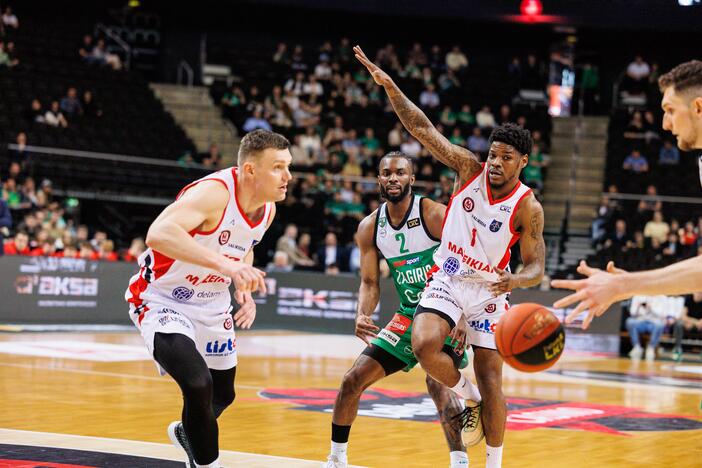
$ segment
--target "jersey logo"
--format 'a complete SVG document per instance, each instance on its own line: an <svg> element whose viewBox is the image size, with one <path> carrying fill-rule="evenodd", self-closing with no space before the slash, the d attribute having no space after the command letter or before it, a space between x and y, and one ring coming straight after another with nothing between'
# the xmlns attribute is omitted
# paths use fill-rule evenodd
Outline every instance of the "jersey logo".
<svg viewBox="0 0 702 468"><path fill-rule="evenodd" d="M386 226L387 222L387 219L384 217L380 217L378 221L378 226L382 228Z"/></svg>
<svg viewBox="0 0 702 468"><path fill-rule="evenodd" d="M419 218L414 218L409 220L408 219L407 226L409 229L416 227L420 225L420 221Z"/></svg>
<svg viewBox="0 0 702 468"><path fill-rule="evenodd" d="M495 312L497 307L496 304L492 303L493 304L488 304L484 309L486 313L493 313Z"/></svg>
<svg viewBox="0 0 702 468"><path fill-rule="evenodd" d="M493 220L490 225L489 228L491 232L498 232L500 229L503 223L493 219Z"/></svg>
<svg viewBox="0 0 702 468"><path fill-rule="evenodd" d="M444 271L450 276L454 275L458 272L460 265L457 259L453 257L448 257L444 262L442 266Z"/></svg>
<svg viewBox="0 0 702 468"><path fill-rule="evenodd" d="M503 212L511 213L512 209L512 207L508 205L500 205L499 210Z"/></svg>
<svg viewBox="0 0 702 468"><path fill-rule="evenodd" d="M470 212L473 211L475 205L473 199L469 197L468 197L464 199L463 204L463 208L466 212Z"/></svg>
<svg viewBox="0 0 702 468"><path fill-rule="evenodd" d="M231 233L229 230L225 230L220 233L219 238L219 244L221 245L225 245L229 240Z"/></svg>

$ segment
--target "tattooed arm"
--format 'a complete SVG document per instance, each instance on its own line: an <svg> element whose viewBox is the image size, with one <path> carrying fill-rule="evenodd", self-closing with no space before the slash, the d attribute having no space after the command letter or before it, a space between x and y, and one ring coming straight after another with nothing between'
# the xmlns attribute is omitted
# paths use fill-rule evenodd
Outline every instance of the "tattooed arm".
<svg viewBox="0 0 702 468"><path fill-rule="evenodd" d="M524 200L524 204L519 208L520 212L518 217L521 226L520 249L522 259L524 267L516 276L518 287L531 287L539 284L543 278L545 266L545 243L543 238L544 218L544 213L541 205L532 194L528 198Z"/></svg>
<svg viewBox="0 0 702 468"><path fill-rule="evenodd" d="M498 280L487 287L496 296L507 293L516 288L528 288L539 284L543 278L545 266L545 243L543 237L544 217L543 208L531 193L517 208L516 218L517 224L514 228L520 231L520 250L524 268L518 273L512 273L496 267L495 271L498 276Z"/></svg>
<svg viewBox="0 0 702 468"><path fill-rule="evenodd" d="M366 67L377 84L383 86L397 115L406 129L424 146L429 150L434 157L458 173L461 186L477 172L481 171L482 167L476 155L467 149L449 142L434 126L426 115L413 103L405 96L391 78L381 69L367 58L359 46L354 46L355 57Z"/></svg>

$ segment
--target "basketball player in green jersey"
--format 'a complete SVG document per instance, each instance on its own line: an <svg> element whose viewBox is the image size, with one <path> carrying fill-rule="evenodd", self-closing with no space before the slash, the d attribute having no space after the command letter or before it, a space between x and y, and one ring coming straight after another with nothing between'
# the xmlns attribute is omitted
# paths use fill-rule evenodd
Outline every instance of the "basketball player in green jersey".
<svg viewBox="0 0 702 468"><path fill-rule="evenodd" d="M377 381L400 370L408 371L417 364L411 345L411 335L414 312L427 280L427 273L433 266L432 256L439 243L446 206L423 197L413 195L411 189L414 182L413 165L410 159L402 153L392 152L381 158L378 175L380 194L387 201L360 223L357 232L357 239L361 254L361 281L355 334L369 344L344 377L333 409L331 452L324 468L345 468L347 464L347 445L351 426L357 414L359 401L364 390ZM469 466L464 444L473 445L482 439L482 425L480 419L480 394L477 387L472 384L475 404L465 409L460 399L450 390L427 375L426 382L429 393L436 405L450 451L451 468ZM374 324L371 316L379 301L379 250L390 269L400 301L400 308L386 327L380 331ZM449 354L458 368L466 367L465 338L466 325L462 320L446 340L443 351Z"/></svg>

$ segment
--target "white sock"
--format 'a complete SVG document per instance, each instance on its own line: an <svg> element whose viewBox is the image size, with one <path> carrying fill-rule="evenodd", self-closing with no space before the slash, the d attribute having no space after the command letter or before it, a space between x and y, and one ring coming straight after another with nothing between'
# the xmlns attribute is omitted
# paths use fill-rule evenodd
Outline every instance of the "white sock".
<svg viewBox="0 0 702 468"><path fill-rule="evenodd" d="M202 465L195 463L195 467L198 468L221 468L221 466L219 462L219 456L217 459L210 463L205 465Z"/></svg>
<svg viewBox="0 0 702 468"><path fill-rule="evenodd" d="M458 382L451 390L464 399L469 399L478 402L482 400L478 387L474 384L462 374Z"/></svg>
<svg viewBox="0 0 702 468"><path fill-rule="evenodd" d="M331 454L336 456L340 461L347 461L347 455L348 443L338 443L331 440Z"/></svg>
<svg viewBox="0 0 702 468"><path fill-rule="evenodd" d="M501 468L503 446L496 447L492 447L486 444L486 463L485 468Z"/></svg>
<svg viewBox="0 0 702 468"><path fill-rule="evenodd" d="M460 451L450 451L450 468L467 468L469 465L468 456L466 452Z"/></svg>

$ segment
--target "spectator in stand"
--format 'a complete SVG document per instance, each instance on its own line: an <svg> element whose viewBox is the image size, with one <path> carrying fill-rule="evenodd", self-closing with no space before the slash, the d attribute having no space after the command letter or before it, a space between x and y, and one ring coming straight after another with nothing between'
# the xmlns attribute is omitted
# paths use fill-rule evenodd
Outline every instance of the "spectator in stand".
<svg viewBox="0 0 702 468"><path fill-rule="evenodd" d="M645 140L645 131L642 113L637 111L632 114L632 117L624 133L624 138L631 141L633 145L634 144L640 144L639 142Z"/></svg>
<svg viewBox="0 0 702 468"><path fill-rule="evenodd" d="M14 52L13 47L15 46L10 47L11 43L6 44L0 40L0 66L5 66L11 68L19 64L19 60L14 56Z"/></svg>
<svg viewBox="0 0 702 468"><path fill-rule="evenodd" d="M447 69L452 71L457 74L460 75L466 72L469 65L468 59L464 53L463 53L458 45L457 45L452 48L452 50L446 54L445 62Z"/></svg>
<svg viewBox="0 0 702 468"><path fill-rule="evenodd" d="M8 150L8 158L10 162L15 162L19 164L25 170L30 161L31 155L26 148L27 144L27 137L25 132L19 132L16 137L15 143L17 146L17 148L11 149Z"/></svg>
<svg viewBox="0 0 702 468"><path fill-rule="evenodd" d="M293 266L290 262L289 257L287 253L282 251L276 251L273 257L273 261L269 263L266 267L266 272L276 272L285 273L289 272L293 270Z"/></svg>
<svg viewBox="0 0 702 468"><path fill-rule="evenodd" d="M649 167L648 162L644 156L642 156L641 152L635 149L631 153L623 162L623 169L631 172L637 174L647 173L649 171Z"/></svg>
<svg viewBox="0 0 702 468"><path fill-rule="evenodd" d="M2 16L2 22L5 28L6 32L10 32L12 30L17 30L19 27L19 21L17 16L12 12L12 8L10 6L6 6L4 12Z"/></svg>
<svg viewBox="0 0 702 468"><path fill-rule="evenodd" d="M644 350L641 346L640 335L644 333L650 333L650 338L645 352L646 360L655 360L655 350L659 342L665 326L665 321L657 310L658 304L654 302L653 297L640 296L636 296L631 300L630 315L626 321L626 325L633 347L629 354L630 358L635 360L641 358Z"/></svg>
<svg viewBox="0 0 702 468"><path fill-rule="evenodd" d="M538 61L537 57L532 54L528 54L526 63L525 63L522 68L520 88L524 89L541 90L545 89L546 77L545 69L542 63Z"/></svg>
<svg viewBox="0 0 702 468"><path fill-rule="evenodd" d="M129 262L133 262L137 260L142 253L146 250L146 246L142 237L137 238L133 239L128 250L123 254L123 260Z"/></svg>
<svg viewBox="0 0 702 468"><path fill-rule="evenodd" d="M103 65L107 65L111 67L115 71L121 70L122 64L120 57L115 54L107 52L105 41L102 39L98 39L97 43L91 52L94 62Z"/></svg>
<svg viewBox="0 0 702 468"><path fill-rule="evenodd" d="M81 106L83 110L83 114L85 118L100 117L103 115L103 112L99 105L94 100L93 94L90 90L86 90L83 94Z"/></svg>
<svg viewBox="0 0 702 468"><path fill-rule="evenodd" d="M421 107L431 112L435 111L439 107L440 103L440 97L436 92L433 84L428 84L425 89L420 95L419 101Z"/></svg>
<svg viewBox="0 0 702 468"><path fill-rule="evenodd" d="M611 230L612 224L616 211L610 202L609 196L602 196L600 200L600 204L597 209L595 219L592 224L591 231L591 237L593 246L597 245L604 240L607 232Z"/></svg>
<svg viewBox="0 0 702 468"><path fill-rule="evenodd" d="M461 129L459 128L454 128L449 139L450 143L461 146L466 146L466 141L463 137L461 133Z"/></svg>
<svg viewBox="0 0 702 468"><path fill-rule="evenodd" d="M674 329L674 338L673 359L677 361L681 360L683 351L682 344L683 335L685 331L697 330L698 332L702 332L702 292L698 292L685 297L685 304L681 317L675 322Z"/></svg>
<svg viewBox="0 0 702 468"><path fill-rule="evenodd" d="M644 61L642 55L636 55L634 60L628 66L626 70L626 75L625 86L631 93L641 93L645 91L647 87L648 80L651 70L647 62Z"/></svg>
<svg viewBox="0 0 702 468"><path fill-rule="evenodd" d="M93 36L89 34L83 35L83 39L79 47L78 52L79 55L85 63L90 64L97 63L98 59L93 55L94 43Z"/></svg>
<svg viewBox="0 0 702 468"><path fill-rule="evenodd" d="M101 260L114 262L120 260L117 254L114 250L114 241L106 239L99 243L99 248L97 254L97 258Z"/></svg>
<svg viewBox="0 0 702 468"><path fill-rule="evenodd" d="M306 84L305 79L305 75L302 71L295 74L295 78L290 78L285 84L283 88L285 92L292 92L296 96L300 96L304 94L304 89Z"/></svg>
<svg viewBox="0 0 702 468"><path fill-rule="evenodd" d="M294 46L293 52L291 56L290 67L293 71L306 71L308 67L304 59L304 51L302 46L298 44Z"/></svg>
<svg viewBox="0 0 702 468"><path fill-rule="evenodd" d="M45 123L44 115L46 111L43 111L41 102L36 98L32 100L30 108L26 114L28 120L33 123Z"/></svg>
<svg viewBox="0 0 702 468"><path fill-rule="evenodd" d="M78 251L77 247L75 243L69 243L65 244L60 256L64 258L78 258Z"/></svg>
<svg viewBox="0 0 702 468"><path fill-rule="evenodd" d="M219 150L219 146L214 142L209 145L208 152L201 155L201 163L206 166L210 168L217 168L221 167L222 161L222 156Z"/></svg>
<svg viewBox="0 0 702 468"><path fill-rule="evenodd" d="M662 210L662 201L658 197L657 189L655 185L649 185L646 190L647 199L642 199L639 203L637 209L637 216L644 222L650 220L654 212Z"/></svg>
<svg viewBox="0 0 702 468"><path fill-rule="evenodd" d="M15 235L14 240L4 243L4 255L14 255L25 256L29 255L31 250L29 246L29 238L28 234L22 231L18 231Z"/></svg>
<svg viewBox="0 0 702 468"><path fill-rule="evenodd" d="M243 126L243 130L247 133L257 129L262 129L272 131L272 127L265 118L264 119L260 109L256 109L253 113L253 115L247 118Z"/></svg>
<svg viewBox="0 0 702 468"><path fill-rule="evenodd" d="M75 87L69 87L66 96L63 97L60 102L60 108L69 118L74 116L83 114L83 110L82 105L80 101L77 96L77 91Z"/></svg>
<svg viewBox="0 0 702 468"><path fill-rule="evenodd" d="M621 250L625 250L632 245L632 240L629 234L628 235L626 222L622 219L618 219L615 223L615 229L614 231L605 242L605 248L611 248L616 251Z"/></svg>
<svg viewBox="0 0 702 468"><path fill-rule="evenodd" d="M30 256L37 256L52 257L56 252L55 239L51 237L47 237L47 238L39 243L37 247L30 252Z"/></svg>
<svg viewBox="0 0 702 468"><path fill-rule="evenodd" d="M307 95L312 95L320 97L324 94L324 90L323 86L317 79L316 75L310 74L306 83L304 83L302 90L302 94Z"/></svg>
<svg viewBox="0 0 702 468"><path fill-rule="evenodd" d="M332 232L327 232L324 239L324 245L318 249L316 258L318 268L322 271L333 270L342 271L349 271L348 251L343 247L338 245L337 235Z"/></svg>
<svg viewBox="0 0 702 468"><path fill-rule="evenodd" d="M297 247L298 227L294 224L288 224L285 229L284 234L280 237L276 243L276 251L285 253L287 256L291 265L291 269L297 266L303 266L307 267L314 266L314 261L305 253Z"/></svg>
<svg viewBox="0 0 702 468"><path fill-rule="evenodd" d="M483 106L480 111L476 115L476 122L478 126L482 129L491 129L496 126L496 122L495 118L490 109L489 106Z"/></svg>
<svg viewBox="0 0 702 468"><path fill-rule="evenodd" d="M80 242L79 247L78 258L89 260L97 260L97 255L92 246L90 242Z"/></svg>
<svg viewBox="0 0 702 468"><path fill-rule="evenodd" d="M59 101L52 101L50 109L45 112L44 117L44 123L50 126L57 127L68 128L68 122L65 117L61 111Z"/></svg>
<svg viewBox="0 0 702 468"><path fill-rule="evenodd" d="M4 245L4 239L9 236L10 232L10 228L12 228L12 216L7 202L4 198L0 198L0 245ZM0 248L0 252L4 251Z"/></svg>
<svg viewBox="0 0 702 468"><path fill-rule="evenodd" d="M314 73L318 80L322 81L327 82L331 79L333 74L333 70L329 62L329 58L325 57L320 57L320 63L317 64L315 68Z"/></svg>
<svg viewBox="0 0 702 468"><path fill-rule="evenodd" d="M471 151L477 154L481 155L485 155L489 148L489 144L487 139L482 135L482 130L478 127L474 127L471 136L467 140L467 148Z"/></svg>
<svg viewBox="0 0 702 468"><path fill-rule="evenodd" d="M677 232L681 245L686 246L697 246L698 235L695 231L695 224L691 221L686 221L684 228L680 228Z"/></svg>
<svg viewBox="0 0 702 468"><path fill-rule="evenodd" d="M278 43L276 51L273 56L272 59L275 64L283 66L286 68L290 65L290 60L288 55L287 44L282 42Z"/></svg>
<svg viewBox="0 0 702 468"><path fill-rule="evenodd" d="M670 260L672 261L676 260L673 258L680 255L682 250L677 233L673 232L670 232L667 237L664 243L661 244L663 248L663 255L672 259Z"/></svg>
<svg viewBox="0 0 702 468"><path fill-rule="evenodd" d="M387 139L388 145L391 149L395 150L399 149L403 141L403 127L401 123L397 122L393 128L389 131Z"/></svg>
<svg viewBox="0 0 702 468"><path fill-rule="evenodd" d="M23 219L17 227L17 231L26 233L30 239L35 237L40 230L40 226L36 216L36 211L25 214Z"/></svg>
<svg viewBox="0 0 702 468"><path fill-rule="evenodd" d="M471 110L471 106L464 104L461 108L456 117L458 124L464 128L473 127L476 123L476 119Z"/></svg>
<svg viewBox="0 0 702 468"><path fill-rule="evenodd" d="M540 165L535 159L529 158L527 166L524 168L522 173L525 185L526 185L536 190L537 197L543 190L543 186L544 186L542 170Z"/></svg>
<svg viewBox="0 0 702 468"><path fill-rule="evenodd" d="M647 222L644 228L644 236L647 238L654 238L658 241L662 243L666 241L668 237L670 231L670 227L668 223L664 221L661 211L655 211L653 214L653 219Z"/></svg>
<svg viewBox="0 0 702 468"><path fill-rule="evenodd" d="M678 148L672 144L672 142L668 140L665 140L659 152L659 165L675 165L679 164L680 154Z"/></svg>
<svg viewBox="0 0 702 468"><path fill-rule="evenodd" d="M420 143L413 137L409 136L405 142L400 145L400 151L405 154L413 158L415 158L419 156L422 150Z"/></svg>

